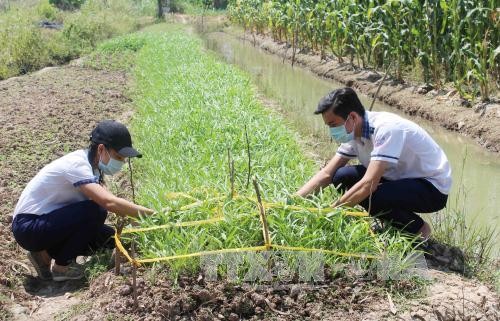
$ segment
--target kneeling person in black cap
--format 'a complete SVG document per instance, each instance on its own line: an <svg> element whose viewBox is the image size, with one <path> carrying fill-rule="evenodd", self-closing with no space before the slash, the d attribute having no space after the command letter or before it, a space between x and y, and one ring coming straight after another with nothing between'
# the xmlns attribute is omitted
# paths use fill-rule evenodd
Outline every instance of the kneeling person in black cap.
<svg viewBox="0 0 500 321"><path fill-rule="evenodd" d="M29 251L28 256L41 279L53 279L57 281L83 278L82 268L74 261L78 255L88 255L101 247L113 247L114 228L104 224L108 211L124 216L136 217L140 214L152 214L152 210L117 197L103 187L103 175L113 175L120 171L127 157L142 157L140 153L133 148L130 133L124 125L115 121L107 120L99 123L91 133L89 149L72 152L46 165L28 184L22 193L14 211L12 230L16 241L25 249ZM50 267L53 258L55 263Z"/></svg>

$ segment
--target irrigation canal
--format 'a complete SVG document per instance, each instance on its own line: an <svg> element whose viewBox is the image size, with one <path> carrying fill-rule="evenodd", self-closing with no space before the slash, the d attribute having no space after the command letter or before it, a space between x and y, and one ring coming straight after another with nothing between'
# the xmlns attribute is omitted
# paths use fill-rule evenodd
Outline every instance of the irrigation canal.
<svg viewBox="0 0 500 321"><path fill-rule="evenodd" d="M333 155L336 149L335 143L331 143L327 130L320 117L312 113L319 99L328 92L343 85L330 80L322 79L304 68L293 66L288 62L283 63L281 58L270 54L228 33L214 32L204 35L205 46L219 55L227 62L233 64L250 73L255 83L264 95L278 102L287 121L304 137L312 137L314 151L322 159L327 159ZM376 101L373 111L389 111L411 119L426 129L444 150L452 165L454 184L448 203L449 210L465 210L469 222L473 221L482 226L494 226L500 232L500 158L492 153L485 151L472 140L444 129L437 125L419 118L413 118L385 104ZM363 105L370 106L371 98L360 95ZM497 233L496 244L500 244L500 233ZM497 245L497 254L500 249L500 245Z"/></svg>

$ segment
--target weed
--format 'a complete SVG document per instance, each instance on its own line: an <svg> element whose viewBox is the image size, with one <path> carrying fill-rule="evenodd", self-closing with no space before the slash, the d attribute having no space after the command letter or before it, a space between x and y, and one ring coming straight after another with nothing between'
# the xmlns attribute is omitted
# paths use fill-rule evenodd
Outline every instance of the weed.
<svg viewBox="0 0 500 321"><path fill-rule="evenodd" d="M36 8L37 14L38 14L40 18L46 19L50 21L54 21L59 20L60 17L59 12L48 0L41 0Z"/></svg>
<svg viewBox="0 0 500 321"><path fill-rule="evenodd" d="M138 2L130 0L90 0L85 2L79 10L72 12L62 11L51 5L48 1L44 0L33 6L20 4L14 5L7 11L0 14L0 64L0 79L6 78L36 70L48 65L64 63L83 54L90 52L102 41L109 38L136 30L144 24L143 15L150 14L154 1L152 0ZM61 22L64 26L62 30L43 30L38 25L41 19Z"/></svg>
<svg viewBox="0 0 500 321"><path fill-rule="evenodd" d="M460 177L457 183L459 190L455 198L449 202L447 208L433 217L432 224L434 231L433 236L442 243L457 247L464 251L465 259L465 269L464 273L478 277L479 279L486 280L493 284L500 282L496 265L500 264L495 251L495 241L497 238L498 229L494 226L488 226L480 227L472 221L467 220L468 215L465 209L466 207L464 203L467 198L464 186L463 177ZM463 174L467 158L467 151L463 157L461 172Z"/></svg>
<svg viewBox="0 0 500 321"><path fill-rule="evenodd" d="M105 272L109 270L109 268L111 257L111 250L101 250L91 255L89 262L85 262L84 268L85 266L85 271L84 271L86 279L91 283L96 277Z"/></svg>
<svg viewBox="0 0 500 321"><path fill-rule="evenodd" d="M64 321L71 320L80 315L90 308L91 307L91 303L77 303L79 304L72 305L69 309L62 312L56 315L54 318L55 321Z"/></svg>

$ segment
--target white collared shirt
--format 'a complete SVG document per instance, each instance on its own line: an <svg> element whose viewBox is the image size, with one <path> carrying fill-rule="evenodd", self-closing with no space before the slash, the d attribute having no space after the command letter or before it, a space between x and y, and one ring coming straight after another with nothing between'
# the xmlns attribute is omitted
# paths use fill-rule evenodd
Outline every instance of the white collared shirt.
<svg viewBox="0 0 500 321"><path fill-rule="evenodd" d="M413 122L391 113L385 112L366 112L363 127L363 133L362 137L340 145L337 151L337 155L349 159L358 158L363 166L368 167L370 160L379 160L389 163L383 177L388 180L397 180L407 178L423 178L429 181L443 194L449 194L452 182L450 165L444 152L425 130Z"/></svg>
<svg viewBox="0 0 500 321"><path fill-rule="evenodd" d="M79 186L86 184L99 182L99 172L93 170L87 156L89 150L77 150L53 161L41 169L33 179L28 184L23 191L14 211L14 216L21 213L25 213L43 215L68 205L89 199L80 191Z"/></svg>

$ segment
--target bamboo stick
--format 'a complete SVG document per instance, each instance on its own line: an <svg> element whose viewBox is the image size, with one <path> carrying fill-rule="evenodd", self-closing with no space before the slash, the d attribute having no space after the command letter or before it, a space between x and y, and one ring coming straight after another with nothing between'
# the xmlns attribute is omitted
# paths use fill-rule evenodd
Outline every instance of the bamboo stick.
<svg viewBox="0 0 500 321"><path fill-rule="evenodd" d="M258 185L257 181L254 177L253 182L253 183L257 196L257 198L260 215L261 220L263 228L263 235L265 243L266 248L271 248L271 241L269 235L268 223L267 220L264 206L263 206L259 188Z"/></svg>

